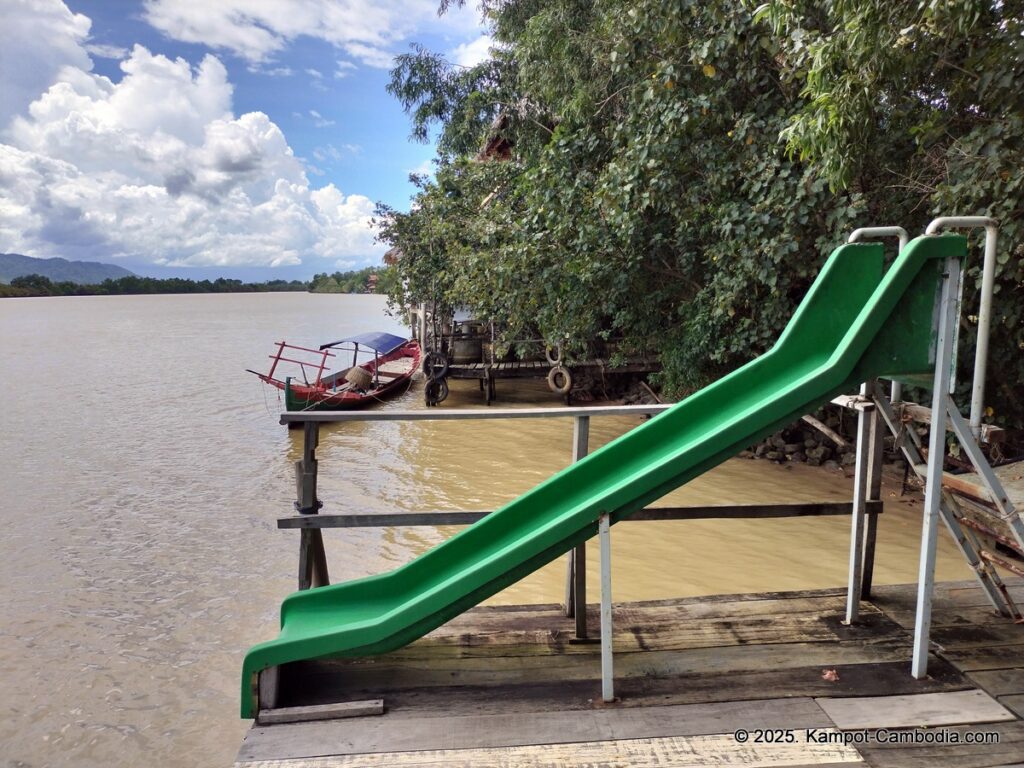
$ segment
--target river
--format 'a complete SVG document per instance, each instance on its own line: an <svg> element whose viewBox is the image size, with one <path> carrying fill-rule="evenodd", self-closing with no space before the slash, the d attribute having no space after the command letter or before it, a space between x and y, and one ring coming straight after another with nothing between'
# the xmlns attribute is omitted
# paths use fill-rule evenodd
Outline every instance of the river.
<svg viewBox="0 0 1024 768"><path fill-rule="evenodd" d="M298 535L276 529L275 518L291 513L300 434L277 425L281 400L243 369L265 367L276 340L312 345L369 329L405 333L376 296L241 294L7 299L0 302L3 426L0 432L0 502L5 530L0 545L0 669L0 741L6 766L229 766L248 723L237 719L241 657L248 646L276 635L278 605L295 585ZM324 427L320 447L320 492L325 512L495 508L569 462L570 420L516 420L475 422L386 422ZM617 525L613 534L614 598L620 600L844 585L849 520L824 518L763 521L699 521ZM669 496L668 503L699 504L847 499L852 481L824 470L735 459ZM325 536L333 581L362 576L399 565L453 532L451 528L329 530ZM887 491L887 513L881 518L876 583L916 580L919 508ZM492 599L496 602L555 602L561 599L565 566L556 562ZM500 406L559 404L543 387L499 385ZM637 423L636 418L593 419L592 450ZM938 578L968 577L948 537L942 536ZM483 407L476 384L455 381L447 406ZM418 384L386 408L422 408Z"/></svg>

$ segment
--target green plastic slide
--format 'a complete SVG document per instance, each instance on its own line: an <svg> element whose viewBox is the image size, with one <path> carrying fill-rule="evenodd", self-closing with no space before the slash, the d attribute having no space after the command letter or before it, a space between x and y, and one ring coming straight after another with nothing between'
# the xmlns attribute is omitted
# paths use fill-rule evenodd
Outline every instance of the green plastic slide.
<svg viewBox="0 0 1024 768"><path fill-rule="evenodd" d="M934 311L945 258L965 256L966 240L958 235L918 237L885 272L881 244L846 244L833 252L773 349L555 475L522 496L405 565L380 575L291 594L282 604L280 637L253 647L244 658L240 715L255 716L259 671L293 661L331 656L364 656L388 652L404 646L595 535L600 514L608 512L615 523L739 452L745 447L868 378L928 375L934 362Z"/></svg>

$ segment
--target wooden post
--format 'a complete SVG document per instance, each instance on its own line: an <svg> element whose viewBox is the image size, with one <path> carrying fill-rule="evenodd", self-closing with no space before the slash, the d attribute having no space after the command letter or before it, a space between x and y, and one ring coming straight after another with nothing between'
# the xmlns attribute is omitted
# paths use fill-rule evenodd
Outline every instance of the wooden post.
<svg viewBox="0 0 1024 768"><path fill-rule="evenodd" d="M586 606L586 545L582 542L569 553L567 565L566 596L566 617L575 617L575 633L577 639L585 639L587 635ZM572 462L579 461L588 454L590 416L574 416Z"/></svg>
<svg viewBox="0 0 1024 768"><path fill-rule="evenodd" d="M317 461L315 453L319 437L319 424L315 422L305 422L302 458L295 463L296 485L296 496L295 509L301 514L317 514L322 503L317 499ZM298 586L299 590L328 585L329 581L325 550L323 545L322 532L318 529L302 529L300 536Z"/></svg>

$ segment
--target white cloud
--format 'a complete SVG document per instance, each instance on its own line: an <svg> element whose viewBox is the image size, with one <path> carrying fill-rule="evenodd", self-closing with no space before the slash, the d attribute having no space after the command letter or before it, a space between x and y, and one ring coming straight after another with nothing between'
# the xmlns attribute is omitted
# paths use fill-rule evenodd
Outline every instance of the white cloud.
<svg viewBox="0 0 1024 768"><path fill-rule="evenodd" d="M414 168L408 170L409 175L424 175L429 176L434 173L434 166L431 159L426 159Z"/></svg>
<svg viewBox="0 0 1024 768"><path fill-rule="evenodd" d="M390 67L395 47L415 32L438 30L464 37L480 30L475 8L454 9L438 19L436 0L278 0L258 3L251 0L219 0L214 3L199 3L194 0L145 0L145 18L153 26L174 39L227 50L251 62L262 62L301 35L321 39L347 52L350 56L371 67Z"/></svg>
<svg viewBox="0 0 1024 768"><path fill-rule="evenodd" d="M328 127L334 125L336 121L323 117L318 111L310 109L309 112L310 116L313 117L315 127L320 128Z"/></svg>
<svg viewBox="0 0 1024 768"><path fill-rule="evenodd" d="M313 158L322 163L329 161L339 162L343 160L346 152L352 155L359 155L362 151L362 147L356 144L346 143L339 147L332 144L328 144L316 147L313 151Z"/></svg>
<svg viewBox="0 0 1024 768"><path fill-rule="evenodd" d="M56 81L65 66L88 72L92 67L92 62L85 47L91 25L90 19L83 15L73 13L59 0L5 0L2 14L3 22L3 41L0 45L0 73L2 77L2 92L0 96L0 128L5 127L14 115L21 114L38 95Z"/></svg>
<svg viewBox="0 0 1024 768"><path fill-rule="evenodd" d="M312 68L306 68L305 71L307 74L316 79L319 80L323 78L323 74L319 70Z"/></svg>
<svg viewBox="0 0 1024 768"><path fill-rule="evenodd" d="M357 65L349 61L340 60L337 61L334 76L335 78L340 79L347 77L353 70L357 69Z"/></svg>
<svg viewBox="0 0 1024 768"><path fill-rule="evenodd" d="M115 258L121 256L163 264L239 266L296 264L308 258L366 258L378 253L369 225L374 203L362 195L345 195L332 184L315 190L280 129L261 111L234 116L231 85L224 67L215 56L206 56L196 67L183 59L172 60L137 45L120 65L124 75L118 83L88 71L89 59L62 69L58 80L32 102L26 115L14 118L0 147L0 250L75 258ZM39 58L55 61L59 56L42 51ZM80 42L85 32L69 37Z"/></svg>
<svg viewBox="0 0 1024 768"><path fill-rule="evenodd" d="M90 55L102 58L113 59L123 59L129 54L128 49L118 46L106 44L92 43L85 44L85 49Z"/></svg>
<svg viewBox="0 0 1024 768"><path fill-rule="evenodd" d="M493 43L491 36L483 35L471 42L462 44L453 49L452 53L452 57L456 64L465 67L472 67L490 57L489 51Z"/></svg>

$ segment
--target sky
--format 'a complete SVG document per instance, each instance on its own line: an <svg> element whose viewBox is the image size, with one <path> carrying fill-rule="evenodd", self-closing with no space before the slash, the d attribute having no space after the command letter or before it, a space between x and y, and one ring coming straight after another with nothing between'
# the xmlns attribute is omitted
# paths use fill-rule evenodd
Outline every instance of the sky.
<svg viewBox="0 0 1024 768"><path fill-rule="evenodd" d="M221 276L252 280L306 278L317 272L354 269L379 263L386 247L376 242L369 222L377 200L407 211L412 190L408 174L430 172L434 147L411 141L409 119L385 89L394 57L418 43L463 66L485 59L490 42L473 1L438 18L435 0L0 0L0 252L114 263L144 275L207 278Z"/></svg>

